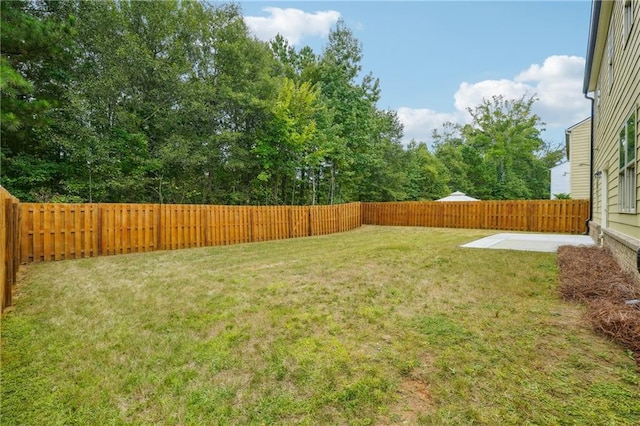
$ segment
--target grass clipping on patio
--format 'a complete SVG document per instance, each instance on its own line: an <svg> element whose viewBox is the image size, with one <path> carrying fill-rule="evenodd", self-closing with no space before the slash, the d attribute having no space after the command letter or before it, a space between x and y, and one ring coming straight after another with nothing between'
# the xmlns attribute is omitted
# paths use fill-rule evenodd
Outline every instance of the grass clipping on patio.
<svg viewBox="0 0 640 426"><path fill-rule="evenodd" d="M560 290L564 299L586 303L588 307L586 314L586 319L596 331L603 334L634 352L637 363L640 369L640 304L628 304L627 301L640 299L640 287L631 275L621 269L609 250L596 247L585 247L563 246L558 249L558 263L560 271Z"/></svg>

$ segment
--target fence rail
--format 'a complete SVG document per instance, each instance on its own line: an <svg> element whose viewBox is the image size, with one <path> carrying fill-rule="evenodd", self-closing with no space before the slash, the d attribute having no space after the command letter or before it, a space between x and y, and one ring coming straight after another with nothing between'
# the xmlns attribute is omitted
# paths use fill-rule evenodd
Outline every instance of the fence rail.
<svg viewBox="0 0 640 426"><path fill-rule="evenodd" d="M221 206L197 205L121 204L61 204L21 203L22 225L22 239L20 259L24 263L81 258L108 255L264 241L342 232L361 226L361 216L360 203L326 206Z"/></svg>
<svg viewBox="0 0 640 426"><path fill-rule="evenodd" d="M376 225L413 226L456 228L489 229L519 231L578 234L585 231L585 222L589 215L589 200L523 200L519 201L440 202L402 202L380 203L362 203L362 223Z"/></svg>

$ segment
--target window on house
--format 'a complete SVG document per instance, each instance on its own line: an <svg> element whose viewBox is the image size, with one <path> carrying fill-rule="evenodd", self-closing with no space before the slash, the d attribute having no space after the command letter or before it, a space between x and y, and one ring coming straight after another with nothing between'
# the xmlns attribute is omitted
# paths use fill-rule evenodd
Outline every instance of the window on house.
<svg viewBox="0 0 640 426"><path fill-rule="evenodd" d="M624 42L626 43L629 37L633 23L633 4L632 0L625 0L623 10L623 24Z"/></svg>
<svg viewBox="0 0 640 426"><path fill-rule="evenodd" d="M611 22L609 30L608 38L607 42L608 62L608 87L610 91L613 85L614 73L613 67L614 47L614 29L613 22Z"/></svg>
<svg viewBox="0 0 640 426"><path fill-rule="evenodd" d="M619 155L620 159L619 166L619 203L620 211L626 213L635 213L636 195L636 127L636 112L634 112L624 124L619 134Z"/></svg>

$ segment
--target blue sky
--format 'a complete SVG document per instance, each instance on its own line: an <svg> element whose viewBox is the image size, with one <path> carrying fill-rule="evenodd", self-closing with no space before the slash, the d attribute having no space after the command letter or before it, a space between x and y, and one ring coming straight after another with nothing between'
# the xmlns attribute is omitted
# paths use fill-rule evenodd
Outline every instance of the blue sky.
<svg viewBox="0 0 640 426"><path fill-rule="evenodd" d="M353 1L347 2L325 1L248 1L240 2L246 22L256 37L267 41L279 32L298 48L309 44L318 54L327 41L327 33L341 17L363 46L363 72L372 72L381 82L380 108L396 110L405 127L405 141L412 139L429 142L432 128L439 128L443 121L465 122L470 120L465 108L475 106L485 97L501 94L508 98L517 98L523 94L538 95L535 111L547 123L543 138L555 145L564 142L564 129L588 117L590 104L584 98L581 90L588 36L591 2L587 0L574 1Z"/></svg>

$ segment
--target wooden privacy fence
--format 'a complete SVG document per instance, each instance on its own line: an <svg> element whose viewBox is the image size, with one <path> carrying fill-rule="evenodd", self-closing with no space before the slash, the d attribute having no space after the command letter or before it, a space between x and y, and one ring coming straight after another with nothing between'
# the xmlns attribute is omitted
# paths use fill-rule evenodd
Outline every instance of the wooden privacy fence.
<svg viewBox="0 0 640 426"><path fill-rule="evenodd" d="M465 228L564 233L582 233L589 213L589 200L442 202L412 202L356 203L326 206L226 206L192 205L126 204L59 204L21 203L0 186L0 298L2 309L12 304L11 292L20 263L37 262L130 253L264 241L326 234L347 231L365 224L382 225Z"/></svg>
<svg viewBox="0 0 640 426"><path fill-rule="evenodd" d="M362 223L376 225L414 226L456 228L487 229L539 232L580 234L586 231L585 222L589 215L589 200L522 200L516 201L439 202L408 202L362 203Z"/></svg>
<svg viewBox="0 0 640 426"><path fill-rule="evenodd" d="M12 305L12 288L15 283L19 265L20 255L20 216L19 201L8 192L4 188L0 186L0 286L0 304L2 311L6 307Z"/></svg>
<svg viewBox="0 0 640 426"><path fill-rule="evenodd" d="M226 206L192 205L126 204L59 204L21 203L22 225L22 240L20 258L23 263L69 259L107 255L264 241L326 234L350 230L361 226L361 203L326 206Z"/></svg>

